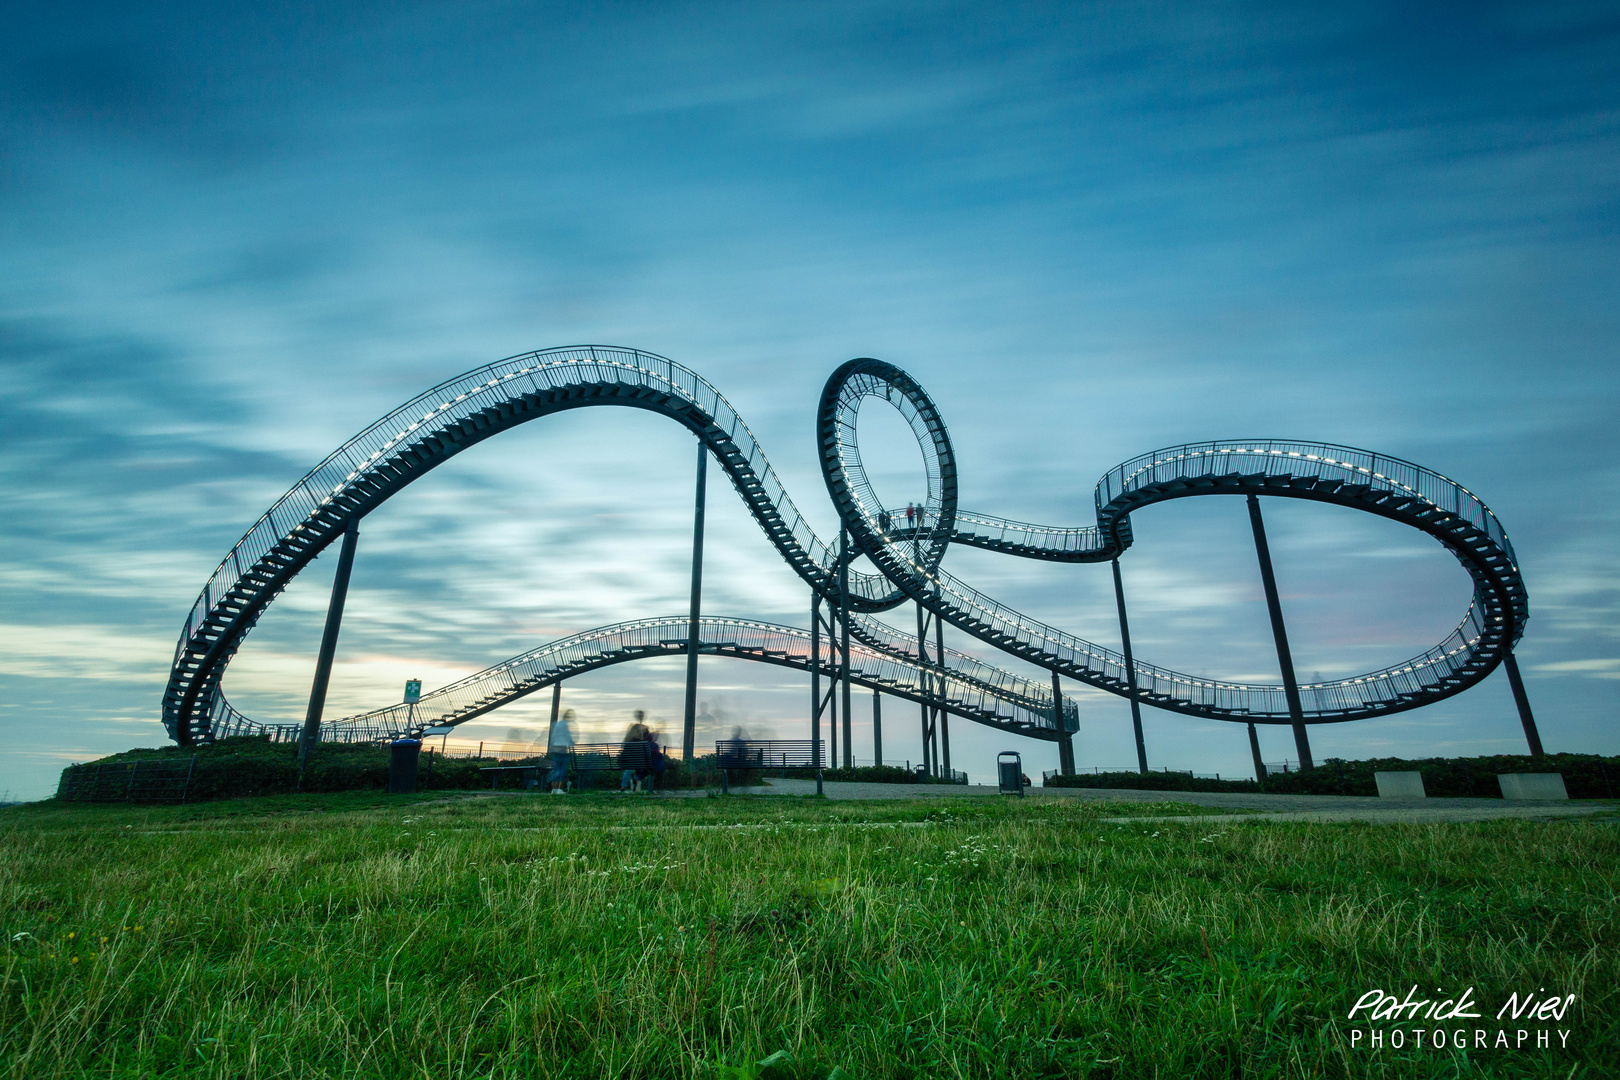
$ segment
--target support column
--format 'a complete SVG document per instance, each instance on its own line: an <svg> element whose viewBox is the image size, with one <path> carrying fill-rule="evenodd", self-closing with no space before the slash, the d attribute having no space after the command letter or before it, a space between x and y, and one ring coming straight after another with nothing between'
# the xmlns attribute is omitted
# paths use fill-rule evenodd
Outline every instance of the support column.
<svg viewBox="0 0 1620 1080"><path fill-rule="evenodd" d="M942 775L948 780L953 778L950 751L948 711L942 706L936 710L936 724L940 736L942 751ZM945 698L946 684L946 664L943 645L943 619L936 613L934 620L936 637L935 659L937 664L937 688L941 699Z"/></svg>
<svg viewBox="0 0 1620 1080"><path fill-rule="evenodd" d="M820 671L820 614L821 598L819 593L812 591L810 663L812 697L811 722L812 749L815 756L818 775L822 766L820 751L821 694L820 689L821 678Z"/></svg>
<svg viewBox="0 0 1620 1080"><path fill-rule="evenodd" d="M1059 673L1055 669L1052 673L1052 686L1054 698L1053 713L1058 742L1060 773L1064 775L1075 775L1075 763L1071 735L1066 729Z"/></svg>
<svg viewBox="0 0 1620 1080"><path fill-rule="evenodd" d="M820 690L820 651L821 595L813 591L811 613L811 653L810 658L812 701L811 732L813 757L816 769L817 795L823 795L823 759L821 749L821 712L822 702Z"/></svg>
<svg viewBox="0 0 1620 1080"><path fill-rule="evenodd" d="M1303 710L1282 614L1260 506L1256 496L1250 493L1247 497L1249 514L1281 672L1296 743L1296 749L1302 770L1314 767L1303 716Z"/></svg>
<svg viewBox="0 0 1620 1080"><path fill-rule="evenodd" d="M874 764L880 767L883 763L881 711L881 696L879 691L874 687L872 709L873 723Z"/></svg>
<svg viewBox="0 0 1620 1080"><path fill-rule="evenodd" d="M849 601L849 540L847 530L840 529L839 567L839 588L840 602L838 610L838 620L840 636L840 689L844 759L844 768L852 770L854 766L852 730L849 642L850 634Z"/></svg>
<svg viewBox="0 0 1620 1080"><path fill-rule="evenodd" d="M927 652L927 628L925 612L921 605L917 603L916 607L919 654L919 677L925 699L928 695L931 682ZM925 700L920 706L922 750L922 760L925 775L934 776L935 770L930 753L931 730L929 706Z"/></svg>
<svg viewBox="0 0 1620 1080"><path fill-rule="evenodd" d="M299 743L300 778L308 754L318 740L324 705L351 573L358 532L358 517L352 517L347 523L342 542L304 724Z"/></svg>
<svg viewBox="0 0 1620 1080"><path fill-rule="evenodd" d="M1136 677L1120 568L1117 558L1112 561L1112 571L1121 633L1127 685L1138 760L1139 772L1144 774L1149 771L1147 760Z"/></svg>
<svg viewBox="0 0 1620 1080"><path fill-rule="evenodd" d="M1514 654L1510 649L1505 655L1504 663L1532 758L1545 756L1543 748Z"/></svg>
<svg viewBox="0 0 1620 1080"><path fill-rule="evenodd" d="M547 743L548 753L552 742L552 737L560 716L560 699L562 682L553 683L553 690Z"/></svg>
<svg viewBox="0 0 1620 1080"><path fill-rule="evenodd" d="M697 699L697 680L700 643L701 592L704 524L706 496L706 469L708 450L705 442L699 439L696 474L694 523L684 715L683 738L683 759L689 763L695 760L695 726Z"/></svg>
<svg viewBox="0 0 1620 1080"><path fill-rule="evenodd" d="M827 642L827 648L831 671L824 704L828 717L829 767L836 770L840 765L838 719L838 679L836 619L835 607L830 601L827 606L828 619L823 628Z"/></svg>
<svg viewBox="0 0 1620 1080"><path fill-rule="evenodd" d="M1266 771L1263 763L1255 724L1251 723L1247 724L1249 743L1252 755L1256 781L1263 786L1266 778Z"/></svg>
<svg viewBox="0 0 1620 1080"><path fill-rule="evenodd" d="M826 643L827 669L827 690L816 697L815 706L818 720L824 712L827 717L828 752L826 768L839 768L838 696L839 684L839 647L836 602L818 596L813 611L816 622L812 632L815 639ZM818 664L822 654L818 648L816 655ZM827 606L823 614L822 602Z"/></svg>

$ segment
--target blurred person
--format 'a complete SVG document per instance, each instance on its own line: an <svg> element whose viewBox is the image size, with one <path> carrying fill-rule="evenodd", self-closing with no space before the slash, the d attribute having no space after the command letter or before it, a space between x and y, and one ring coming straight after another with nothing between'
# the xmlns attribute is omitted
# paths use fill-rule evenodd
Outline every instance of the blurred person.
<svg viewBox="0 0 1620 1080"><path fill-rule="evenodd" d="M646 767L638 771L638 777L643 781L643 790L661 790L666 766L666 757L660 745L658 733L649 728L646 732L644 740L648 750L649 759Z"/></svg>
<svg viewBox="0 0 1620 1080"><path fill-rule="evenodd" d="M549 782L552 793L559 796L565 793L569 755L576 741L573 730L575 712L572 708L565 710L557 724L553 725L548 739L547 754L550 764Z"/></svg>
<svg viewBox="0 0 1620 1080"><path fill-rule="evenodd" d="M622 742L619 761L622 770L620 791L635 791L638 783L637 769L644 752L641 748L645 743L647 728L645 721L645 710L634 710L634 721L626 733Z"/></svg>

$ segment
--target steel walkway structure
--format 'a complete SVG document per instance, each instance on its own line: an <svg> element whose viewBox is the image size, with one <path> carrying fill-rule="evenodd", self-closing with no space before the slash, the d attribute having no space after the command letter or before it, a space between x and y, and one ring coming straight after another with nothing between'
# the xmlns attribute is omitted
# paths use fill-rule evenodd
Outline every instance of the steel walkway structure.
<svg viewBox="0 0 1620 1080"><path fill-rule="evenodd" d="M687 654L689 618L683 615L625 622L560 639L435 690L410 707L401 703L328 723L322 737L331 741L363 741L420 734L427 728L461 724L525 696L585 672L649 657ZM1040 684L951 651L943 688L935 689L936 672L919 663L917 657L864 645L852 649L850 678L856 684L921 704L939 705L954 715L1018 735L1053 739L1051 695ZM700 620L701 654L751 660L803 671L811 670L811 635L809 630L751 620L708 616ZM263 727L227 707L216 729L216 736L261 733ZM826 678L837 674L834 665L823 655L819 667ZM1074 702L1065 703L1071 725L1077 720Z"/></svg>
<svg viewBox="0 0 1620 1080"><path fill-rule="evenodd" d="M1387 715L1449 697L1480 681L1510 655L1529 615L1525 587L1506 531L1478 496L1437 472L1383 454L1322 443L1267 440L1211 441L1161 449L1115 466L1095 484L1096 525L1066 528L1013 521L957 508L957 465L945 423L927 393L906 372L875 359L850 360L830 376L817 408L817 440L824 479L844 532L835 545L818 538L795 506L748 427L715 388L691 370L662 357L624 347L580 346L529 353L474 370L425 392L364 430L323 460L255 522L206 582L184 624L163 700L163 719L170 736L183 745L251 727L220 694L220 680L231 658L265 609L299 571L340 536L349 556L358 520L416 479L466 448L513 426L568 409L602 406L634 407L667 416L696 433L779 553L813 592L848 619L850 679L1018 733L1060 740L1074 723L1072 702L1058 721L1054 693L956 652L944 655L947 672L911 653L915 641L864 615L910 602L980 641L1058 675L1167 710L1212 719L1299 726ZM951 543L1058 563L1113 561L1131 545L1130 513L1157 502L1210 494L1249 495L1269 586L1256 494L1332 503L1387 517L1432 536L1454 555L1473 580L1473 600L1454 631L1432 648L1399 664L1346 679L1295 685L1286 662L1284 686L1207 680L1135 660L1118 652L1033 620L940 569ZM461 722L498 705L494 681L522 670L527 692L560 678L552 664L597 666L643 655L691 652L690 619L660 619L608 627L549 645L438 691L448 722ZM862 467L855 432L859 409L877 399L898 410L919 440L928 474L928 497L912 526L879 502ZM812 669L803 629L709 618L700 626L698 651ZM395 730L385 711L332 724ZM879 573L859 573L848 564L864 554Z"/></svg>

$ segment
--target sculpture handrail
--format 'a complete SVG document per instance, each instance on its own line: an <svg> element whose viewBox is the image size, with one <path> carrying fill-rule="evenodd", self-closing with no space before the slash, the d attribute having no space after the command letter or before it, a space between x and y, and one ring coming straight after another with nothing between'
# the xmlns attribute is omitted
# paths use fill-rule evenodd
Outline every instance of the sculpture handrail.
<svg viewBox="0 0 1620 1080"><path fill-rule="evenodd" d="M456 406L518 379L540 373L574 375L582 371L581 362L570 358L549 363L523 364L527 360L584 350L591 353L589 372L618 378L632 372L645 377L644 385L666 384L704 407L714 426L736 447L748 469L759 476L760 486L780 509L792 540L804 549L807 560L828 569L836 559L827 544L819 539L791 501L751 432L718 390L696 373L668 359L640 351L606 346L583 346L523 354L450 379L421 394L360 432L315 466L265 512L223 558L197 598L176 651L177 660L203 614L241 578L245 567L252 567L291 531L300 533L362 473L397 447L404 449L423 424L465 413ZM414 421L405 421L430 402L439 402ZM634 356L634 365L615 358ZM873 580L870 575L851 575L858 580ZM485 382L483 375L498 372ZM384 433L399 428L390 438Z"/></svg>
<svg viewBox="0 0 1620 1080"><path fill-rule="evenodd" d="M431 691L415 703L391 705L326 723L322 738L339 741L372 741L420 734L428 728L462 723L582 672L653 655L681 655L686 651L689 615L625 621L556 640ZM947 664L943 685L937 668L919 663L917 659L867 647L851 645L851 681L899 697L938 706L967 719L1038 738L1053 737L1050 688L969 658L969 671ZM709 616L700 621L701 650L707 655L727 655L809 671L811 631L755 620ZM221 700L221 714L229 719L229 734L254 733L258 726ZM1071 699L1063 704L1067 727L1072 731L1078 721L1078 707ZM823 675L834 675L837 666L824 654L819 665ZM992 685L977 675L986 669L997 674L1005 685Z"/></svg>

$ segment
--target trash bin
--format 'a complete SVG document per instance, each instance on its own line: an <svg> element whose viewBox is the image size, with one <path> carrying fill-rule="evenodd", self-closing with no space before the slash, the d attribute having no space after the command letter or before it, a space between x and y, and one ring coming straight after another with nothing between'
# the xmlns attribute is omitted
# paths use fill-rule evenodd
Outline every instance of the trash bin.
<svg viewBox="0 0 1620 1080"><path fill-rule="evenodd" d="M422 742L417 739L399 739L390 744L390 763L388 792L392 794L411 793L416 792L418 763Z"/></svg>
<svg viewBox="0 0 1620 1080"><path fill-rule="evenodd" d="M998 792L1004 794L1015 793L1020 797L1024 797L1023 773L1021 762L1021 755L1017 752L1000 752L997 759Z"/></svg>

